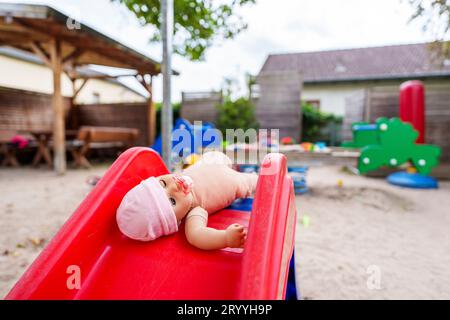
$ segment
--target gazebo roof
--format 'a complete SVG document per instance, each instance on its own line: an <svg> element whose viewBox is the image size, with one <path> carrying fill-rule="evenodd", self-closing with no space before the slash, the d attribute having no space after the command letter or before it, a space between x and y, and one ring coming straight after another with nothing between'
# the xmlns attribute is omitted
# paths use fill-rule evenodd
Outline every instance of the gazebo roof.
<svg viewBox="0 0 450 320"><path fill-rule="evenodd" d="M48 6L42 5L1 3L0 8L0 45L7 45L35 53L33 46L41 46L43 52L49 52L48 44L51 39L60 39L62 54L66 60L71 59L74 65L80 65L91 64L136 70L140 74L156 75L160 73L160 63L81 23L75 24L71 18Z"/></svg>
<svg viewBox="0 0 450 320"><path fill-rule="evenodd" d="M11 4L1 3L0 8L0 46L8 46L27 51L36 55L51 69L53 76L53 94L52 105L54 113L53 137L54 164L56 173L63 174L66 170L66 162L64 105L61 90L61 75L64 71L72 81L74 99L89 79L134 76L149 93L147 119L149 123L149 133L150 141L154 140L156 124L155 108L152 103L152 78L161 72L160 64L148 57L91 28L76 21L49 6L22 4ZM80 65L98 65L135 70L135 74L114 76L106 75L91 75L86 77L78 72ZM84 81L76 88L75 83L78 78ZM171 71L176 75L176 71Z"/></svg>

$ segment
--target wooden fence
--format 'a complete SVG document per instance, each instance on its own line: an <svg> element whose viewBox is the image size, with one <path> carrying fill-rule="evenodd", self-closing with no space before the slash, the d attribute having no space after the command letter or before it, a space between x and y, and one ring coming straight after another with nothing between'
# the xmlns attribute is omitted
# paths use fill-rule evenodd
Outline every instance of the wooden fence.
<svg viewBox="0 0 450 320"><path fill-rule="evenodd" d="M52 99L50 95L36 93L22 90L18 90L0 87L0 129L5 130L52 130L53 126L53 120ZM70 106L70 99L64 99L66 114Z"/></svg>
<svg viewBox="0 0 450 320"><path fill-rule="evenodd" d="M221 103L223 98L222 92L182 92L182 104L180 114L182 118L186 119L192 123L196 121L210 122L215 123L218 114L217 105Z"/></svg>
<svg viewBox="0 0 450 320"><path fill-rule="evenodd" d="M77 105L72 109L70 109L71 102L69 98L65 98L66 122L66 128L76 129L84 125L135 128L139 129L140 133L137 143L137 145L149 146L148 134L149 130L148 115L148 107L147 103L94 104L90 105ZM52 96L38 93L6 88L0 88L0 130L53 130L53 125Z"/></svg>
<svg viewBox="0 0 450 320"><path fill-rule="evenodd" d="M100 104L78 105L75 107L77 119L79 125L94 126L122 127L127 128L137 128L139 131L139 137L136 142L137 145L145 146L149 146L150 143L148 139L149 126L148 117L148 105L145 103L120 103L116 104Z"/></svg>

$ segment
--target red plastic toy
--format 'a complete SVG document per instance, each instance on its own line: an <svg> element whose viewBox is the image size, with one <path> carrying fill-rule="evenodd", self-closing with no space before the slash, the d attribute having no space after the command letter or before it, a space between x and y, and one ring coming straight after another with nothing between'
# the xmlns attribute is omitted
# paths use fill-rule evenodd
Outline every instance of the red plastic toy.
<svg viewBox="0 0 450 320"><path fill-rule="evenodd" d="M216 228L223 228L234 222L249 226L248 236L243 253L230 250L202 251L187 243L182 225L178 233L149 242L140 242L129 239L121 234L115 220L116 210L127 191L147 177L160 175L169 172L160 158L152 149L139 147L129 149L119 157L62 228L20 279L5 299L282 299L285 295L289 264L293 249L296 214L292 180L286 173L286 158L279 154L269 154L263 161L251 216L247 212L223 210L210 216L209 225ZM79 289L68 284L75 270L79 270L80 280Z"/></svg>
<svg viewBox="0 0 450 320"><path fill-rule="evenodd" d="M399 112L401 120L405 122L411 123L415 129L420 133L415 143L423 144L425 141L425 100L424 85L421 81L415 80L411 80L403 83L400 87L399 108Z"/></svg>

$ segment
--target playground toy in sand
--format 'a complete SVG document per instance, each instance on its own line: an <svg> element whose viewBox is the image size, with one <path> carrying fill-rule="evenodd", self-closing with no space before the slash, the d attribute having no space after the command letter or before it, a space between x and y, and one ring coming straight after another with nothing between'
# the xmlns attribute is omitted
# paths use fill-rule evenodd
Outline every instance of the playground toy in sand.
<svg viewBox="0 0 450 320"><path fill-rule="evenodd" d="M321 152L329 150L324 142L318 142L314 143L308 142L302 142L304 143L300 143L300 147L303 151L310 152Z"/></svg>
<svg viewBox="0 0 450 320"><path fill-rule="evenodd" d="M294 190L295 194L304 194L308 192L308 189L306 179L308 168L307 166L289 166L288 169L288 173L291 177L293 180L294 186Z"/></svg>
<svg viewBox="0 0 450 320"><path fill-rule="evenodd" d="M403 187L416 188L438 188L437 180L428 175L434 167L438 165L438 159L442 150L437 146L423 144L425 140L425 90L422 82L413 80L403 83L400 87L399 112L401 118L379 118L374 125L363 122L354 123L352 127L354 140L343 144L344 147L357 148L362 148L358 164L359 173L364 173L385 166L396 167L408 162L412 165L407 172L399 172L391 174L387 179L389 183Z"/></svg>
<svg viewBox="0 0 450 320"><path fill-rule="evenodd" d="M179 155L181 157L185 157L191 154L199 153L200 149L206 147L221 147L221 141L216 140L216 136L204 134L209 130L215 128L213 124L206 122L199 126L195 124L193 125L187 120L180 118L174 122L172 137L172 151ZM151 148L160 154L162 151L162 138L160 134L157 138Z"/></svg>
<svg viewBox="0 0 450 320"><path fill-rule="evenodd" d="M289 265L293 251L296 216L295 199L292 180L287 174L286 159L282 154L268 154L262 163L251 214L241 211L225 209L211 215L208 223L212 228L222 229L233 221L248 227L248 236L244 249L229 249L206 251L195 248L188 243L183 231L148 242L142 242L131 240L120 232L115 219L116 211L125 194L144 179L169 173L158 154L149 148L136 147L126 151L118 158L52 240L7 295L5 299L283 299L286 293ZM183 222L179 228L185 228Z"/></svg>
<svg viewBox="0 0 450 320"><path fill-rule="evenodd" d="M352 128L353 140L351 141L345 141L342 143L342 147L351 148L363 148L368 145L374 144L378 144L378 134L377 129L378 129L376 124L372 124L365 122L356 122L352 124Z"/></svg>
<svg viewBox="0 0 450 320"><path fill-rule="evenodd" d="M365 173L372 170L375 170L383 166L397 167L409 161L410 161L420 174L426 175L430 173L431 169L438 164L438 158L440 154L440 148L434 145L416 144L415 142L418 136L418 132L413 128L411 124L403 122L398 118L386 119L388 118L379 118L376 122L373 134L376 139L376 143L369 144L362 148L358 164L359 173Z"/></svg>

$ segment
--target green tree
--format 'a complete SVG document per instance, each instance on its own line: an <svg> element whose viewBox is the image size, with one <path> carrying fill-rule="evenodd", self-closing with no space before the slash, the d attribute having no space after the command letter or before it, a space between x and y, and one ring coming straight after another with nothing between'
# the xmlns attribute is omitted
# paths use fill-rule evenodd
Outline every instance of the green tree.
<svg viewBox="0 0 450 320"><path fill-rule="evenodd" d="M258 124L255 115L254 105L247 99L242 97L234 101L227 97L224 102L224 103L218 106L218 116L216 121L216 125L218 129L222 131L223 136L226 137L226 129L242 129L245 131L251 128L258 129Z"/></svg>
<svg viewBox="0 0 450 320"><path fill-rule="evenodd" d="M257 83L256 76L253 75L249 73L246 73L246 82L248 93L248 97L251 101L253 94L253 88Z"/></svg>
<svg viewBox="0 0 450 320"><path fill-rule="evenodd" d="M335 125L339 125L342 121L342 117L336 116L332 114L322 112L318 109L310 104L302 102L302 141L314 142L323 141L330 143L331 141L329 134L326 134L326 128Z"/></svg>
<svg viewBox="0 0 450 320"><path fill-rule="evenodd" d="M243 21L242 16L236 12L238 8L247 4L253 4L256 0L186 0L174 0L174 52L193 60L201 60L204 58L205 50L211 46L215 40L222 39L232 39L243 30L247 28L247 24ZM156 42L161 41L160 25L161 21L160 12L160 0L111 0L122 3L132 12L136 15L142 25L149 25L154 26L154 33L150 40Z"/></svg>
<svg viewBox="0 0 450 320"><path fill-rule="evenodd" d="M156 133L157 137L161 132L161 116L162 118L161 112L162 108L162 104L161 102L157 102L155 103L156 115ZM181 103L179 102L177 103L172 103L173 120L173 124L174 124L176 120L180 117Z"/></svg>
<svg viewBox="0 0 450 320"><path fill-rule="evenodd" d="M424 32L429 32L437 40L431 44L431 48L435 53L437 58L448 57L450 56L450 41L446 41L450 35L450 0L407 0L414 10L410 20L421 22Z"/></svg>

